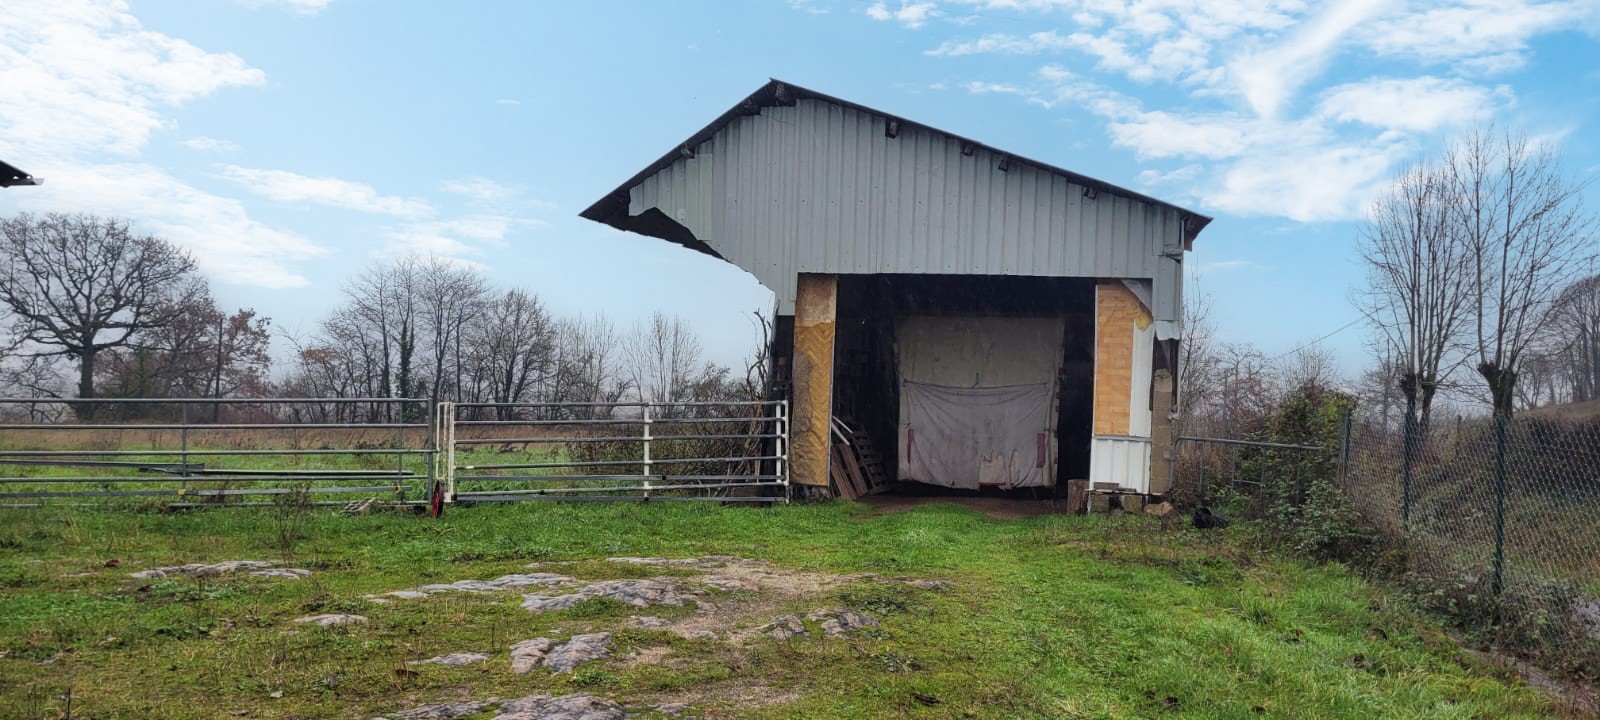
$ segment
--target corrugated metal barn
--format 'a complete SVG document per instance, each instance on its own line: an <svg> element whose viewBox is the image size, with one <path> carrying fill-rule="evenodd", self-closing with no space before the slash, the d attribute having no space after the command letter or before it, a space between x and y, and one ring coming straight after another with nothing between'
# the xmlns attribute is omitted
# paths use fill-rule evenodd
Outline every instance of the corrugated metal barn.
<svg viewBox="0 0 1600 720"><path fill-rule="evenodd" d="M1169 203L850 102L773 80L581 213L583 217L717 256L750 272L776 294L775 373L792 381L791 479L800 484L827 487L836 416L860 443L880 447L884 470L895 480L955 488L1052 488L1083 478L1146 494L1165 493L1174 371L1181 320L1183 255L1210 219Z"/></svg>

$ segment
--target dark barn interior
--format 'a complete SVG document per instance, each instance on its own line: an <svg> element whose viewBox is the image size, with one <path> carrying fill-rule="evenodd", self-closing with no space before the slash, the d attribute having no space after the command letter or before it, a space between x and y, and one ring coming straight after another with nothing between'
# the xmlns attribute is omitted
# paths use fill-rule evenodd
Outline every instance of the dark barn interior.
<svg viewBox="0 0 1600 720"><path fill-rule="evenodd" d="M896 477L901 454L897 453L901 381L897 369L896 320L909 316L1011 317L1060 318L1065 326L1056 387L1056 462L1051 475L1056 489L1065 488L1067 479L1088 477L1092 422L1095 313L1094 278L880 274L839 276L837 332L834 353L833 415L869 436L876 447L882 449L888 477ZM917 483L907 491L959 494L971 492Z"/></svg>

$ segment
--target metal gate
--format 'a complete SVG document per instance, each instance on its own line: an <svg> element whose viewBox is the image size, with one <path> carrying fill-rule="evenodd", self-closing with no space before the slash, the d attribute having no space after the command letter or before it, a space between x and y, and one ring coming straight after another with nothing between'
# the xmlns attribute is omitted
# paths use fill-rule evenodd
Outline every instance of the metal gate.
<svg viewBox="0 0 1600 720"><path fill-rule="evenodd" d="M48 499L137 498L164 500L167 506L245 504L254 496L346 496L347 500L315 500L315 504L342 504L355 495L382 496L394 502L420 501L432 485L435 448L429 400L385 398L72 399L0 398L0 504L31 504Z"/></svg>
<svg viewBox="0 0 1600 720"><path fill-rule="evenodd" d="M788 407L783 400L667 403L442 403L437 414L441 418L440 471L448 501L486 502L541 499L687 501L699 500L768 502L787 499Z"/></svg>

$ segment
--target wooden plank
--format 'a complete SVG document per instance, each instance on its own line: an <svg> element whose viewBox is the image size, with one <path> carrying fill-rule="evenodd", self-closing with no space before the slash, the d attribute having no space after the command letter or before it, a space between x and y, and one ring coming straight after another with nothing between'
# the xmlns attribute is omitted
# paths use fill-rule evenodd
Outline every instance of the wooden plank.
<svg viewBox="0 0 1600 720"><path fill-rule="evenodd" d="M839 495L847 499L856 499L861 494L849 474L848 451L843 444L835 444L831 451L832 460L830 468L830 474L834 488Z"/></svg>
<svg viewBox="0 0 1600 720"><path fill-rule="evenodd" d="M868 494L871 486L863 473L859 459L853 446L847 446L838 448L843 459L847 477L848 477L857 496Z"/></svg>
<svg viewBox="0 0 1600 720"><path fill-rule="evenodd" d="M1072 479L1067 482L1067 513L1076 515L1085 514L1088 509L1089 480L1085 479Z"/></svg>

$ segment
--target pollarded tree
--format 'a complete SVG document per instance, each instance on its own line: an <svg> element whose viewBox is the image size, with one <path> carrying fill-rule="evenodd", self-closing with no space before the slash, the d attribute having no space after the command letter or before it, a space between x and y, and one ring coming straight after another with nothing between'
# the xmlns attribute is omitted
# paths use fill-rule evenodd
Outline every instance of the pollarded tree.
<svg viewBox="0 0 1600 720"><path fill-rule="evenodd" d="M1454 233L1455 191L1448 170L1454 163L1447 158L1442 167L1419 165L1405 171L1370 209L1358 245L1367 271L1367 286L1356 296L1357 304L1381 337L1377 347L1385 362L1398 373L1391 380L1416 407L1419 430L1427 432L1435 395L1460 363L1462 346L1471 321L1474 293L1470 246Z"/></svg>
<svg viewBox="0 0 1600 720"><path fill-rule="evenodd" d="M1515 387L1525 356L1538 338L1540 326L1561 293L1593 258L1591 219L1582 209L1581 192L1585 184L1569 179L1553 151L1521 134L1499 133L1491 128L1470 133L1451 153L1446 165L1452 198L1451 233L1467 248L1474 301L1477 370L1486 382L1495 415L1510 416L1514 411Z"/></svg>
<svg viewBox="0 0 1600 720"><path fill-rule="evenodd" d="M170 324L184 303L174 295L192 291L198 284L185 282L195 271L194 262L185 252L157 237L133 234L126 221L89 216L52 214L38 218L25 214L0 222L0 299L13 313L15 333L36 349L34 355L69 355L79 363L78 398L95 397L95 361L103 350L127 345L138 333ZM92 416L93 410L85 404L79 415Z"/></svg>

